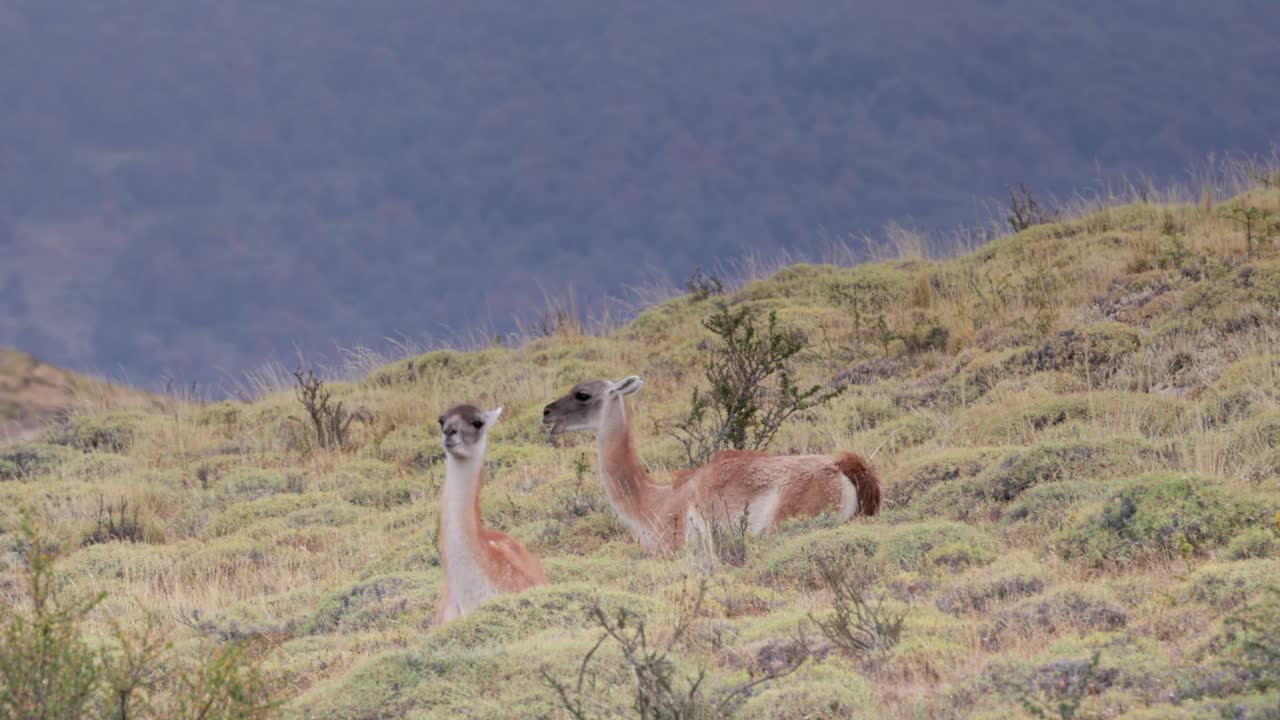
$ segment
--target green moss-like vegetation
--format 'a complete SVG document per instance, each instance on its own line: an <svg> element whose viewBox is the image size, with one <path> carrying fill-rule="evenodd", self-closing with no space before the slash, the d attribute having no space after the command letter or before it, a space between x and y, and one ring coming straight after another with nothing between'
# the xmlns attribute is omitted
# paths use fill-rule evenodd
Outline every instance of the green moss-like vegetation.
<svg viewBox="0 0 1280 720"><path fill-rule="evenodd" d="M303 630L312 634L356 631L395 622L413 611L425 616L435 609L440 581L438 574L409 573L377 577L352 584L327 594L320 600Z"/></svg>
<svg viewBox="0 0 1280 720"><path fill-rule="evenodd" d="M473 648L483 645L507 643L534 635L545 630L573 627L584 628L593 624L587 612L597 604L611 614L621 608L643 615L652 613L656 607L650 598L623 592L600 592L583 583L566 583L553 586L535 588L520 594L499 596L462 618L436 631L431 642L437 646L452 645Z"/></svg>
<svg viewBox="0 0 1280 720"><path fill-rule="evenodd" d="M997 563L967 573L954 579L947 584L938 598L937 605L940 610L954 614L962 614L971 612L984 613L1003 603L1038 594L1044 590L1048 574L1045 569L1025 555L1017 555L1011 558L1003 558Z"/></svg>
<svg viewBox="0 0 1280 720"><path fill-rule="evenodd" d="M1252 559L1244 561L1208 563L1194 571L1175 591L1178 598L1216 608L1232 609L1259 598L1268 586L1276 583L1280 575L1280 561L1273 559Z"/></svg>
<svg viewBox="0 0 1280 720"><path fill-rule="evenodd" d="M206 528L207 534L214 537L237 532L261 520L288 516L300 511L316 507L322 501L321 497L313 495L285 495L265 497L235 504L221 511Z"/></svg>
<svg viewBox="0 0 1280 720"><path fill-rule="evenodd" d="M895 473L885 479L885 498L898 507L906 507L918 496L937 485L961 479L974 477L998 457L1007 451L1000 448L960 448L933 451L919 456L899 467Z"/></svg>
<svg viewBox="0 0 1280 720"><path fill-rule="evenodd" d="M656 304L624 326L595 335L553 312L537 335L471 351L444 350L394 362L353 383L329 383L334 399L367 411L342 448L307 447L297 432L306 415L288 384L252 402L88 397L39 443L0 444L0 589L22 587L25 547L15 531L25 510L59 549L59 587L111 594L86 627L94 638L159 617L165 637L184 649L212 638L240 639L285 700L284 717L312 720L362 718L566 718L540 669L571 682L603 630L589 612L595 603L643 616L651 647L662 647L703 581L707 595L669 659L681 682L704 672L708 697L812 652L798 672L750 689L736 718L1003 718L1024 716L1027 697L1051 709L1072 693L1095 651L1101 657L1076 717L1266 717L1280 682L1266 665L1280 548L1280 375L1274 353L1280 265L1273 248L1244 259L1237 229L1201 207L1137 204L1032 227L953 260L904 259L852 267L797 265L715 297L677 296ZM626 399L637 454L657 482L668 482L685 455L670 429L702 382L709 333L702 323L721 304L768 313L811 343L790 368L798 388L846 386L834 402L790 416L766 450L799 455L859 451L882 477L885 503L880 516L844 519L833 512L792 519L714 560L699 546L656 554L641 548L608 504L589 433L545 436L541 408L584 378L642 375L645 388ZM435 417L455 401L507 408L490 435L480 512L487 528L509 533L541 558L552 585L492 599L444 628L434 626L443 580L437 533L445 468ZM842 571L874 607L905 615L901 634L879 651L846 655L824 636L810 617L830 618L835 597L818 567L821 559ZM625 706L636 700L636 676L612 640L592 655L592 696ZM1280 191L1272 187L1233 201L1280 213ZM125 527L111 527L101 509L128 506Z"/></svg>
<svg viewBox="0 0 1280 720"><path fill-rule="evenodd" d="M1128 483L1098 503L1081 512L1059 538L1058 547L1063 557L1078 559L1094 567L1125 563L1144 555L1173 557L1198 555L1225 543L1244 528L1261 523L1274 512L1269 503L1247 498L1200 477L1169 473L1148 475Z"/></svg>
<svg viewBox="0 0 1280 720"><path fill-rule="evenodd" d="M1101 481L1128 475L1152 463L1155 454L1150 444L1137 439L1128 441L1048 443L1039 444L1025 450L1014 451L983 473L979 478L992 499L999 502L1009 502L1025 491L1040 484L1083 479Z"/></svg>
<svg viewBox="0 0 1280 720"><path fill-rule="evenodd" d="M767 720L816 720L824 718L857 717L874 704L874 697L869 683L857 675L854 669L840 662L828 662L803 668L799 672L768 685L741 708L742 716Z"/></svg>
<svg viewBox="0 0 1280 720"><path fill-rule="evenodd" d="M20 443L7 446L0 446L0 480L20 480L36 477L57 468L71 456L71 451L61 446L38 443Z"/></svg>
<svg viewBox="0 0 1280 720"><path fill-rule="evenodd" d="M849 525L812 532L787 541L765 555L762 562L764 579L775 584L796 584L806 587L817 587L820 583L819 562L848 563L860 569L872 567L880 548L882 534L879 529L855 525Z"/></svg>
<svg viewBox="0 0 1280 720"><path fill-rule="evenodd" d="M1268 354L1245 358L1227 367L1205 392L1202 401L1205 415L1211 420L1220 423L1227 423L1245 416L1260 403L1274 402L1280 383L1280 358L1274 355Z"/></svg>
<svg viewBox="0 0 1280 720"><path fill-rule="evenodd" d="M1069 370L1078 376L1094 383L1100 382L1115 374L1123 362L1138 350L1142 341L1138 330L1128 325L1117 322L1103 322L1063 331L1020 358L1023 363L1035 370Z"/></svg>
<svg viewBox="0 0 1280 720"><path fill-rule="evenodd" d="M47 442L87 451L124 452L130 448L141 425L146 421L146 417L140 413L132 412L116 412L99 415L76 415L65 424L48 435Z"/></svg>
<svg viewBox="0 0 1280 720"><path fill-rule="evenodd" d="M1058 481L1032 487L1019 495L1009 506L1002 518L1008 522L1026 522L1054 529L1060 528L1069 519L1071 510L1077 503L1097 496L1106 491L1105 484L1082 481Z"/></svg>
<svg viewBox="0 0 1280 720"><path fill-rule="evenodd" d="M1062 588L1041 596L1027 598L997 612L983 631L983 642L990 647L1037 636L1052 635L1065 631L1104 631L1124 628L1129 623L1129 614L1114 598L1112 594L1093 586L1076 586Z"/></svg>
<svg viewBox="0 0 1280 720"><path fill-rule="evenodd" d="M992 546L990 538L980 531L962 524L935 521L906 524L892 527L851 525L812 532L787 541L766 554L762 560L763 578L774 584L798 584L805 587L817 587L821 585L820 562L848 565L861 575L872 577L887 571L915 571L927 566L954 569L988 562L991 558Z"/></svg>

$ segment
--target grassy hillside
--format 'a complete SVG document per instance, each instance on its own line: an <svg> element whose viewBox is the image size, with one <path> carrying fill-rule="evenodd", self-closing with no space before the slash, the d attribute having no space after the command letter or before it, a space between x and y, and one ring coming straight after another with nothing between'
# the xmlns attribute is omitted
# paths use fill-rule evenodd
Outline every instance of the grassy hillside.
<svg viewBox="0 0 1280 720"><path fill-rule="evenodd" d="M823 252L828 236L877 231L889 219L935 228L971 221L984 203L1021 180L1048 194L1143 171L1159 178L1186 177L1188 158L1270 152L1280 108L1280 58L1274 51L1280 4L1269 0L1220 0L1214 3L1084 0L1068 3L925 0L888 4L874 0L651 0L641 3L408 0L240 0L176 5L170 0L13 0L0 6L0 120L0 341L77 370L128 368L134 379L156 384L166 375L210 385L299 345L311 354L406 333L419 340L465 332L481 322L500 332L546 289L571 285L588 300L646 280L654 270L681 279L693 266L744 253ZM476 283L476 247L501 283ZM482 310L461 323L443 296Z"/></svg>
<svg viewBox="0 0 1280 720"><path fill-rule="evenodd" d="M1280 251L1264 245L1248 259L1241 228L1229 219L1232 208L1258 208L1270 222L1280 218L1280 190L1258 189L1220 206L1131 205L1025 230L953 260L906 257L855 267L797 265L748 282L725 297L670 299L604 336L583 335L570 324L521 345L411 357L332 388L347 408L367 410L344 451L315 448L294 393L281 391L248 403L167 403L157 411L112 407L78 415L39 443L4 447L1 458L37 456L0 484L0 540L6 543L0 587L12 587L18 575L17 508L28 507L64 551L59 569L65 586L109 591L89 630L157 613L180 644L200 635L255 639L255 652L286 699L285 716L301 718L568 717L538 669L573 683L581 659L602 633L585 614L593 600L645 616L656 642L668 633L700 580L708 587L700 614L672 652L681 675L705 669L710 692L749 680L793 653L802 634L813 656L797 672L752 689L740 717L1017 717L1082 696L1079 717L1274 717L1280 698L1271 646L1280 597L1265 588L1280 577ZM538 429L542 405L581 379L642 373L648 384L630 403L642 458L660 478L680 466L681 447L661 426L687 406L710 336L701 323L720 302L772 311L811 342L798 370L806 381L850 385L832 404L793 418L770 448L777 453L852 450L871 455L886 482L887 508L880 518L796 523L747 545L745 563L714 567L692 550L672 558L651 557L630 541L603 501L589 437L572 437L553 447ZM496 601L440 631L429 627L442 578L433 534L443 470L434 417L457 400L507 407L490 440L491 478L482 498L486 523L515 535L542 556L554 586ZM840 559L870 583L868 593L905 618L900 641L883 651L848 655L831 646L808 617L827 618L833 597L816 570L821 557ZM593 696L623 702L634 690L615 643L601 648ZM103 531L99 506L124 501L138 513L128 542Z"/></svg>
<svg viewBox="0 0 1280 720"><path fill-rule="evenodd" d="M146 403L146 395L129 388L113 385L47 364L26 353L0 346L0 440L35 437L41 430L58 416L76 408L87 407L105 403L115 406Z"/></svg>

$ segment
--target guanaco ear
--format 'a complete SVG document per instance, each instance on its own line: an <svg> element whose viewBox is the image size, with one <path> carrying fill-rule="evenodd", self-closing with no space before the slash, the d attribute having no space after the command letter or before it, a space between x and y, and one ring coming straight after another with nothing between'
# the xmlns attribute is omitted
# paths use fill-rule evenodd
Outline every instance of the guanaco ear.
<svg viewBox="0 0 1280 720"><path fill-rule="evenodd" d="M490 411L482 413L486 426L491 426L497 422L503 412L504 406L501 405Z"/></svg>
<svg viewBox="0 0 1280 720"><path fill-rule="evenodd" d="M609 394L616 396L628 395L641 389L645 383L639 376L633 375L625 378L613 384Z"/></svg>

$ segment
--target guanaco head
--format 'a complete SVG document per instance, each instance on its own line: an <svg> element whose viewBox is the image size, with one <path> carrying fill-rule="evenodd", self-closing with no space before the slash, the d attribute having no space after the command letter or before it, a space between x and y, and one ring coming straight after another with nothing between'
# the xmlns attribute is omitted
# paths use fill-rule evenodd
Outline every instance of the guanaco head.
<svg viewBox="0 0 1280 720"><path fill-rule="evenodd" d="M497 422L503 410L502 406L487 412L469 404L460 404L450 408L439 417L442 434L442 442L447 455L458 460L464 460L476 457L484 457L488 429Z"/></svg>
<svg viewBox="0 0 1280 720"><path fill-rule="evenodd" d="M543 414L543 427L552 436L574 431L587 431L598 432L613 403L623 403L623 396L636 392L643 386L643 380L638 376L631 375L615 383L607 380L593 380L580 383L564 396L545 406Z"/></svg>

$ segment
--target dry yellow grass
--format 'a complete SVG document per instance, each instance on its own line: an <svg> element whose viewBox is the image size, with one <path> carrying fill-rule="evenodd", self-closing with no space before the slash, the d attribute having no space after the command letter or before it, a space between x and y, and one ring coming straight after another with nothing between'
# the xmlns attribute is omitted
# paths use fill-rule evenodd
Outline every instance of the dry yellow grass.
<svg viewBox="0 0 1280 720"><path fill-rule="evenodd" d="M662 424L686 407L709 336L700 323L720 300L669 299L602 336L572 326L517 346L412 356L331 388L345 406L369 411L342 451L307 447L305 414L287 389L246 402L135 401L108 394L82 405L67 426L52 431L49 461L0 484L0 538L11 538L18 507L30 508L61 545L64 583L111 593L95 624L160 610L178 639L201 633L271 638L262 660L297 717L564 717L537 668L570 675L597 634L581 611L593 591L644 610L655 629L670 624L681 589L705 577L711 594L691 639L676 650L683 668L706 667L716 687L743 679L752 663L830 605L830 593L797 579L808 553L869 542L870 589L908 612L903 640L882 653L853 658L819 652L807 669L764 687L748 707L752 717L838 717L852 705L857 717L1012 717L1024 712L1018 695L1054 698L1095 648L1102 651L1099 679L1084 701L1085 718L1169 709L1170 689L1221 667L1225 619L1240 606L1218 603L1219 594L1241 587L1248 605L1277 570L1275 499L1280 487L1280 427L1275 346L1280 327L1280 256L1274 247L1245 263L1238 227L1199 206L1148 204L1112 208L1000 238L955 259L932 260L904 230L898 241L907 257L854 267L795 265L748 283L726 300L766 311L807 334L811 347L797 368L803 381L851 383L844 396L785 425L771 449L778 453L850 450L873 456L893 499L883 517L836 528L804 522L750 542L746 565L711 569L694 553L652 558L631 542L602 499L589 438L570 436L552 447L538 429L542 405L580 379L643 374L647 385L631 404L642 460L663 478L683 457ZM444 630L429 627L441 577L433 536L442 471L434 417L459 400L507 408L490 441L491 480L482 497L486 522L519 538L542 556L555 586L521 599L508 597ZM103 502L136 507L144 541L85 545ZM1270 189L1227 200L1280 214L1280 191ZM0 568L10 580L20 571L15 547L7 546ZM626 676L600 679L614 698L629 692ZM1225 680L1202 696L1255 692ZM910 348L933 327L945 332L942 343Z"/></svg>

